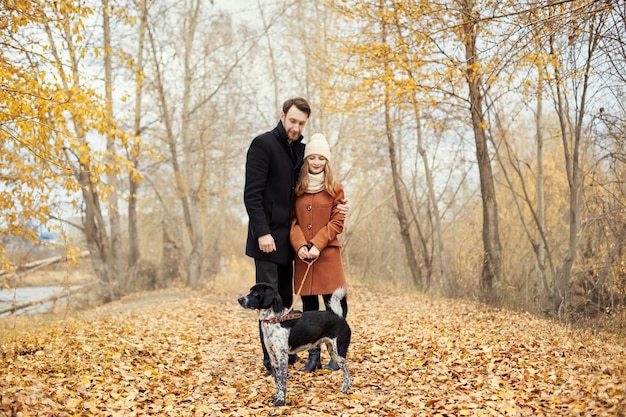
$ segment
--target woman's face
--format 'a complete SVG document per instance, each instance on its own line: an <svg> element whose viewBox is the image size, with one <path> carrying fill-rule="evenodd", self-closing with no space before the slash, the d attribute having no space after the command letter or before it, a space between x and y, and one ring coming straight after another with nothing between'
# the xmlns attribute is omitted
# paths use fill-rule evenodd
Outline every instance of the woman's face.
<svg viewBox="0 0 626 417"><path fill-rule="evenodd" d="M325 167L327 162L326 158L320 155L316 154L312 154L307 157L309 168L309 173L313 174L317 174L323 171Z"/></svg>

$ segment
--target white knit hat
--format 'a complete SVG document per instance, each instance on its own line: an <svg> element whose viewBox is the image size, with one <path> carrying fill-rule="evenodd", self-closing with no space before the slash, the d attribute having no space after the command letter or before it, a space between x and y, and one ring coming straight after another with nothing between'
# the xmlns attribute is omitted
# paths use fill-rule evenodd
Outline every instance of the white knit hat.
<svg viewBox="0 0 626 417"><path fill-rule="evenodd" d="M314 133L310 138L306 144L304 155L304 158L306 158L310 155L316 154L322 156L328 160L330 160L330 148L328 143L326 139L323 134L318 133Z"/></svg>

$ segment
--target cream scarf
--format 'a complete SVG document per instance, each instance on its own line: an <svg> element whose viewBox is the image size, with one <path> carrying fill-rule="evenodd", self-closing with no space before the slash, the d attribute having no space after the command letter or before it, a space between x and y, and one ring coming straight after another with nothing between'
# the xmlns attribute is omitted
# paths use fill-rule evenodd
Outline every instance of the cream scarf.
<svg viewBox="0 0 626 417"><path fill-rule="evenodd" d="M317 193L324 190L324 172L322 172L315 174L308 173L308 187L306 192L312 194Z"/></svg>

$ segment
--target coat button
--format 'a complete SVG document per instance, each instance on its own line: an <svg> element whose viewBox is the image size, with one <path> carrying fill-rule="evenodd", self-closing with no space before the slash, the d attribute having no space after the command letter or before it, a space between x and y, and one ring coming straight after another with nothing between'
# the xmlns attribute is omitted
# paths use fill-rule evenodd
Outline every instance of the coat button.
<svg viewBox="0 0 626 417"><path fill-rule="evenodd" d="M312 206L310 205L308 205L307 208L308 211L311 211L312 210Z"/></svg>
<svg viewBox="0 0 626 417"><path fill-rule="evenodd" d="M307 227L308 231L309 230L313 227L312 226L310 223Z"/></svg>

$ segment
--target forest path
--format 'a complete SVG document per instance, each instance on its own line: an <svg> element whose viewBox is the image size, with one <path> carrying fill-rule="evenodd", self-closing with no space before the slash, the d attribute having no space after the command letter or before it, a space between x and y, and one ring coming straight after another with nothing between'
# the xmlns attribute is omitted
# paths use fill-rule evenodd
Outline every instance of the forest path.
<svg viewBox="0 0 626 417"><path fill-rule="evenodd" d="M73 416L80 415L135 416L147 415L246 416L252 415L331 416L366 415L375 416L626 416L626 344L616 338L595 336L525 314L510 312L459 300L434 299L418 294L358 284L350 287L348 320L354 333L348 355L353 385L347 395L340 394L341 373L321 370L314 374L297 373L307 356L300 353L298 363L290 368L286 407L273 408L274 381L263 372L256 313L241 308L235 301L247 288L240 284L227 291L207 291L201 294L184 291L165 291L135 296L77 316L43 324L35 331L11 330L6 321L0 323L0 416L27 415ZM322 352L324 363L329 354Z"/></svg>

